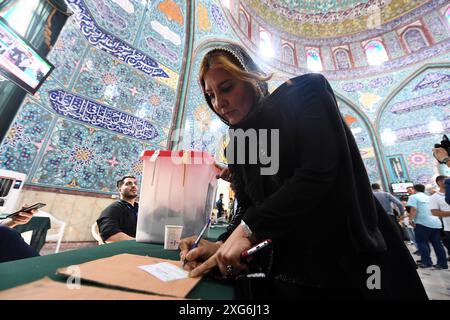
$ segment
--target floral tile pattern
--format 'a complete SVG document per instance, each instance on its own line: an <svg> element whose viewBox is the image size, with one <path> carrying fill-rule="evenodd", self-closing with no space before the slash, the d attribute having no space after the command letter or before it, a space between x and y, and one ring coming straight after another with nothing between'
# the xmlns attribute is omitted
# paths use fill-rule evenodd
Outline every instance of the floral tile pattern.
<svg viewBox="0 0 450 320"><path fill-rule="evenodd" d="M42 108L33 101L29 99L25 99L22 107L11 126L3 142L0 146L0 159L1 167L8 170L16 171L28 174L40 150L49 147L45 145L45 140L52 122L55 117L52 113Z"/></svg>
<svg viewBox="0 0 450 320"><path fill-rule="evenodd" d="M154 146L125 138L103 130L98 130L92 127L75 123L63 119L59 119L53 131L49 145L53 147L43 156L38 169L33 179L33 183L58 187L94 190L98 192L114 192L116 188L115 184L118 177L128 174L136 175L139 179L142 173L142 163L139 159L139 154L146 149Z"/></svg>

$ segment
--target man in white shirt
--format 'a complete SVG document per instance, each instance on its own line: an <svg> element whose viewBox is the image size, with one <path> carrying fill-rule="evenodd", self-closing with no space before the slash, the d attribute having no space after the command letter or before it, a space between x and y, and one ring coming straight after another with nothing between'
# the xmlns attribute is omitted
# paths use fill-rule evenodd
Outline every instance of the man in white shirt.
<svg viewBox="0 0 450 320"><path fill-rule="evenodd" d="M439 191L434 194L430 197L429 207L433 215L441 218L444 226L444 237L443 242L446 248L447 248L448 256L450 256L450 206L445 200L445 180L449 177L443 176L438 176L435 181L439 187ZM447 259L450 261L450 258Z"/></svg>

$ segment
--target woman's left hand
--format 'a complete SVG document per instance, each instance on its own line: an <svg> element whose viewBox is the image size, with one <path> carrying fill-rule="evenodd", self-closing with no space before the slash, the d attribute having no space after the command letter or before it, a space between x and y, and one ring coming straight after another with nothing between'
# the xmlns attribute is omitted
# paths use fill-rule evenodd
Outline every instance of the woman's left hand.
<svg viewBox="0 0 450 320"><path fill-rule="evenodd" d="M238 274L247 268L247 265L241 261L241 253L246 250L252 247L251 241L247 238L245 232L240 224L233 232L230 236L220 248L217 252L216 257L217 264L223 276L232 276Z"/></svg>
<svg viewBox="0 0 450 320"><path fill-rule="evenodd" d="M247 235L240 224L220 247L214 255L201 264L196 266L190 273L191 278L202 275L208 272L213 268L217 266L225 277L230 277L238 274L247 268L246 264L242 262L240 258L242 252L252 247L252 242L245 236Z"/></svg>
<svg viewBox="0 0 450 320"><path fill-rule="evenodd" d="M38 210L34 209L29 212L22 211L17 215L11 218L11 220L6 224L12 228L18 225L22 225L28 223L31 219L33 215L37 213L37 211ZM27 204L23 204L21 209L28 207L28 205Z"/></svg>

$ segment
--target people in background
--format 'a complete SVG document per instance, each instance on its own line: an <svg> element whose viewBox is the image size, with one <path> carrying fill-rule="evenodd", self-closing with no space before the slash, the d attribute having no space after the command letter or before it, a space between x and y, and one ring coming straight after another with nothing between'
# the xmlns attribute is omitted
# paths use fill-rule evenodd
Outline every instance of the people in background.
<svg viewBox="0 0 450 320"><path fill-rule="evenodd" d="M107 243L128 240L134 240L136 235L138 207L138 203L136 199L138 195L138 187L136 178L133 176L126 176L117 181L117 186L120 197L120 200L116 201L103 210L100 216L97 220L100 235L103 241Z"/></svg>
<svg viewBox="0 0 450 320"><path fill-rule="evenodd" d="M13 229L16 225L22 225L28 223L31 219L33 215L37 213L36 209L29 212L21 212L17 215L9 219L3 220L0 224L0 263L22 259L37 256L39 256L38 252L24 241L19 232ZM21 208L29 207L25 203Z"/></svg>
<svg viewBox="0 0 450 320"><path fill-rule="evenodd" d="M389 193L382 191L378 183L374 183L371 185L374 195L380 203L383 208L387 213L389 217L393 223L396 229L398 230L397 218L394 214L392 205L396 206L401 216L404 214L405 210L400 200L395 197Z"/></svg>
<svg viewBox="0 0 450 320"><path fill-rule="evenodd" d="M222 216L224 212L223 197L224 195L221 193L220 192L219 198L216 202L216 206L218 211L217 212L217 218L218 220Z"/></svg>
<svg viewBox="0 0 450 320"><path fill-rule="evenodd" d="M443 243L447 250L448 261L450 258L450 206L445 200L445 194L446 188L445 181L449 177L440 175L435 179L437 186L438 184L439 190L435 194L430 197L429 207L433 216L441 217L443 226Z"/></svg>
<svg viewBox="0 0 450 320"><path fill-rule="evenodd" d="M406 190L409 196L413 194L415 194L415 190L414 190L413 186L410 186L409 188L408 186Z"/></svg>
<svg viewBox="0 0 450 320"><path fill-rule="evenodd" d="M445 165L450 168L450 156L446 150L446 149L439 147L441 148L433 148L433 154L437 161ZM445 180L446 189L445 187L445 200L449 205L450 203L450 178L449 178Z"/></svg>
<svg viewBox="0 0 450 320"><path fill-rule="evenodd" d="M448 269L448 266L445 251L440 238L441 220L437 217L432 215L429 206L429 196L424 193L425 189L425 186L421 184L416 184L414 187L416 193L409 197L407 205L411 207L410 212L410 219L413 221L415 229L414 230L416 242L421 255L421 262L417 264L419 268L431 268L433 265L430 254L429 241L432 245L437 258L437 263L433 266L437 269Z"/></svg>
<svg viewBox="0 0 450 320"><path fill-rule="evenodd" d="M237 45L229 44L215 47L206 54L200 65L200 84L209 107L229 127L230 141L226 151L229 169L238 205L232 222L216 243L202 240L197 248L190 250L196 236L184 239L180 243L180 258L188 260L185 268L190 271L190 276L197 276L212 271L229 278L246 272L247 266L241 259L241 253L265 239L271 239L273 247L272 263L264 278L252 280L248 278L246 298L296 299L387 299L391 298L426 299L426 294L417 273L415 264L405 245L391 224L385 211L372 194L369 179L356 143L338 108L336 99L328 81L321 74L309 74L290 79L269 95L267 81L270 77L265 75L245 51ZM368 268L375 265L381 273L379 289L371 290L368 286ZM256 162L235 160L240 149L245 151L244 160L252 150L257 153ZM240 133L251 133L266 132L253 142L245 138L238 141Z"/></svg>
<svg viewBox="0 0 450 320"><path fill-rule="evenodd" d="M232 217L234 212L234 200L231 196L229 199L228 210L229 217L228 215L228 220L231 220Z"/></svg>

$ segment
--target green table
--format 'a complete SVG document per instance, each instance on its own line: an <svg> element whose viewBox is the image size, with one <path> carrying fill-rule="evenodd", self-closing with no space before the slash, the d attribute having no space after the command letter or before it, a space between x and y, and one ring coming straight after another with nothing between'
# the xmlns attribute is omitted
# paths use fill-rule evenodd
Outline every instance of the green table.
<svg viewBox="0 0 450 320"><path fill-rule="evenodd" d="M44 217L33 216L30 221L26 224L16 226L14 229L21 233L28 231L33 231L30 243L31 248L32 247L39 253L45 243L47 232L51 227L50 218Z"/></svg>
<svg viewBox="0 0 450 320"><path fill-rule="evenodd" d="M54 274L57 268L78 264L123 253L142 255L175 260L179 260L179 251L172 251L164 250L162 245L139 243L133 241L125 241L64 252L56 254L2 263L0 263L0 290L11 288L40 279L47 276L54 280L64 282L67 278ZM215 300L226 300L234 298L234 290L232 286L206 276L198 284L189 294L188 298L196 299Z"/></svg>

